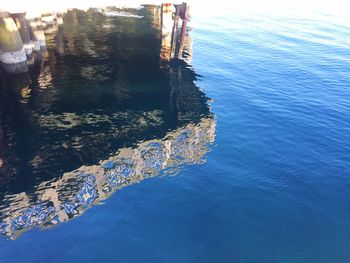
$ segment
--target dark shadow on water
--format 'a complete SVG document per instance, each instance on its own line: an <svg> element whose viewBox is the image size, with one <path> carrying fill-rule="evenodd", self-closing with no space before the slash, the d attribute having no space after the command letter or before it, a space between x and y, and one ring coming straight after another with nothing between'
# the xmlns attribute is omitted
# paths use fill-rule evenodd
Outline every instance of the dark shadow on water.
<svg viewBox="0 0 350 263"><path fill-rule="evenodd" d="M195 85L196 75L193 69L182 60L173 61L165 67L159 64L160 40L159 19L146 8L128 11L129 16L121 16L112 9L103 13L92 10L85 12L76 10L70 11L63 17L64 23L46 32L48 51L39 62L29 68L29 72L18 74L0 73L0 233L13 239L19 234L36 226L46 227L63 222L83 213L85 209L105 199L118 189L143 179L161 174L176 174L184 164L201 163L215 137L215 121L208 104L208 97Z"/></svg>

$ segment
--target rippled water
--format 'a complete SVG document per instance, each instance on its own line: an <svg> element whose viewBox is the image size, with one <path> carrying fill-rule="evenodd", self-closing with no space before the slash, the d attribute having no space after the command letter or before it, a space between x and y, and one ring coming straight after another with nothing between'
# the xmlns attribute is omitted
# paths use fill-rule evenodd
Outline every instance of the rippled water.
<svg viewBox="0 0 350 263"><path fill-rule="evenodd" d="M29 77L3 78L1 84L2 155L9 160L1 178L1 218L4 237L0 241L1 262L268 262L348 262L350 255L350 168L350 89L350 28L346 18L315 10L306 13L243 9L238 3L206 14L193 10L187 61L192 67L183 62L163 68L159 64L159 35L148 23L147 17L118 17L79 13L66 18L62 34L49 39L49 61L31 71ZM208 98L214 99L210 108Z"/></svg>

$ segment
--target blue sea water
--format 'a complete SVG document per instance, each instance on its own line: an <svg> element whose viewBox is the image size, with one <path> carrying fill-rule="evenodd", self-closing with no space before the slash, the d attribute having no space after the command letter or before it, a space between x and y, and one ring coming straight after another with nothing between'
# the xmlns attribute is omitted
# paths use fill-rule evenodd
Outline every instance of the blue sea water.
<svg viewBox="0 0 350 263"><path fill-rule="evenodd" d="M350 261L350 68L350 26L333 14L317 13L313 16L257 13L237 13L231 9L222 15L214 13L208 16L192 15L192 67L198 76L195 82L211 100L210 106L216 122L215 139L200 164L182 165L175 176L168 175L149 178L118 190L100 205L96 205L80 216L51 228L34 228L13 240L0 239L0 262L165 262L314 263L346 263Z"/></svg>

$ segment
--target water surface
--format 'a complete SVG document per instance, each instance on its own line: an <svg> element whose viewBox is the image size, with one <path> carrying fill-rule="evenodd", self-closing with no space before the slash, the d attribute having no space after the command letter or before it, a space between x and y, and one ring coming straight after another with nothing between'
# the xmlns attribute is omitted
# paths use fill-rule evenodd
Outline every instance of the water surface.
<svg viewBox="0 0 350 263"><path fill-rule="evenodd" d="M0 239L0 251L4 262L267 262L328 262L346 263L350 257L350 181L349 177L350 149L350 90L350 69L349 26L340 16L315 10L302 13L239 9L239 4L232 4L205 15L194 10L190 35L193 43L191 67L183 62L164 69L159 65L159 36L139 18L122 18L135 25L135 32L123 31L119 18L94 17L78 13L79 28L72 23L64 31L67 35L78 32L81 36L66 45L67 51L61 55L51 47L49 54L56 54L55 66L45 64L31 74L32 95L26 103L13 90L22 86L18 78L1 83L8 97L2 103L6 128L16 146L4 151L13 161L8 169L14 169L17 176L2 179L3 208L10 203L42 204L49 216L58 210L53 202L45 203L42 196L54 197L43 190L54 188L59 195L58 201L73 210L62 210L68 216L24 226L4 234L16 236L15 240ZM91 25L91 20L106 24L105 29ZM92 175L104 180L101 189ZM119 177L114 181L112 172L116 170ZM135 170L142 171L142 178L136 176ZM135 165L138 155L143 165ZM178 150L172 149L166 158L170 144ZM80 193L85 193L88 198L78 198ZM207 97L213 99L210 108ZM170 164L163 165L165 158Z"/></svg>

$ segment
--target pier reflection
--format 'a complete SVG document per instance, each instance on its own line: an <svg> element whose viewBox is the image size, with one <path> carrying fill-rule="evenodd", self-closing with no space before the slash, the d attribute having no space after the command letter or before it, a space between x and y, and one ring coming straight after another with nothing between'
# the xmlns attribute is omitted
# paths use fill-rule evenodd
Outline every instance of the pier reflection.
<svg viewBox="0 0 350 263"><path fill-rule="evenodd" d="M107 10L69 11L63 16L61 22L45 32L47 50L43 59L29 68L29 72L13 75L1 72L0 81L0 233L12 239L34 227L47 227L69 220L82 213L88 208L104 200L119 189L149 177L165 174L176 174L183 165L201 163L214 140L215 134L215 119L208 104L208 98L195 84L196 74L184 60L173 60L165 66L159 62L161 43L159 9L151 5L139 10L121 10L113 8ZM184 51L192 49L186 45L190 38L186 36ZM187 51L186 59L192 55Z"/></svg>

